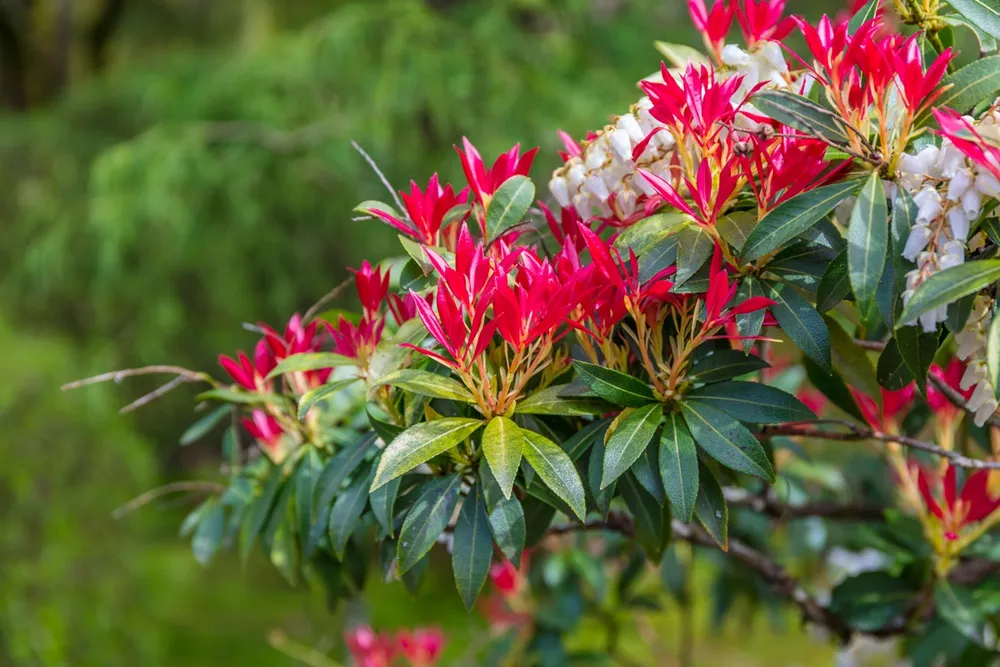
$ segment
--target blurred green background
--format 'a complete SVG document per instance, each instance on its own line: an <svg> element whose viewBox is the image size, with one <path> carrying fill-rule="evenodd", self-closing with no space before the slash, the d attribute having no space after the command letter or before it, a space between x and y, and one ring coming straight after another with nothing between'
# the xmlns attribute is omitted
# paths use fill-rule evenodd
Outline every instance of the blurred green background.
<svg viewBox="0 0 1000 667"><path fill-rule="evenodd" d="M387 197L378 180L349 144L360 141L397 187L439 171L450 180L462 174L452 146L467 134L489 159L516 141L542 148L533 173L541 188L556 160L559 127L578 137L638 97L634 82L657 68L654 39L696 44L682 0L4 0L0 5L0 212L5 229L0 251L0 451L0 665L39 666L284 665L293 663L266 643L274 627L308 643L336 640L337 625L314 594L291 590L265 565L222 556L206 571L196 564L176 528L196 497L169 498L115 521L110 513L129 498L164 481L211 475L218 459L215 442L180 449L176 439L192 419L192 391L183 388L127 417L117 408L156 387L155 378L61 394L61 383L105 370L162 362L215 370L215 354L253 343L240 322L263 320L280 325L293 311L305 309L366 257L382 257L394 236L375 222L351 222L351 208L361 200ZM369 611L386 628L442 621L457 632L481 622L464 614L449 585L424 587L435 601L412 602L401 587L379 587ZM734 643L771 665L776 647L737 628ZM817 13L829 1L795 9Z"/></svg>

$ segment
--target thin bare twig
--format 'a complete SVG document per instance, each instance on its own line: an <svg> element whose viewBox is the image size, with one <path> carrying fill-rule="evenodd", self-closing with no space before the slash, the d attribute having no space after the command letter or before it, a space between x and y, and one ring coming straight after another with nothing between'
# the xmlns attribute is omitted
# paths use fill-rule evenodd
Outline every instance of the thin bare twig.
<svg viewBox="0 0 1000 667"><path fill-rule="evenodd" d="M406 208L404 207L395 190L373 159L358 143L352 140L351 145L362 156L377 175L392 197L399 211L405 212Z"/></svg>
<svg viewBox="0 0 1000 667"><path fill-rule="evenodd" d="M763 437L779 436L806 437L842 441L877 440L888 443L896 443L912 449L923 451L949 460L953 466L971 469L981 469L1000 470L1000 461L993 461L974 459L953 451L944 449L933 444L902 435L892 435L845 421L825 420L825 423L834 423L847 429L847 432L834 432L809 426L814 422L793 423L771 426L765 426L760 430Z"/></svg>
<svg viewBox="0 0 1000 667"><path fill-rule="evenodd" d="M179 481L166 484L145 492L134 498L112 512L112 518L118 519L166 495L173 493L198 493L219 494L226 490L226 486L214 482L202 481Z"/></svg>
<svg viewBox="0 0 1000 667"><path fill-rule="evenodd" d="M64 391L71 390L97 383L112 381L118 383L128 377L155 374L168 374L180 376L191 382L205 382L214 386L218 386L217 382L207 374L172 365L152 365L139 368L119 370L105 373L64 384L61 388Z"/></svg>
<svg viewBox="0 0 1000 667"><path fill-rule="evenodd" d="M870 504L844 504L831 501L816 501L798 504L790 504L782 503L774 497L772 492L762 495L753 494L744 489L736 487L727 487L723 489L725 499L730 506L743 507L779 520L790 520L817 517L833 520L850 521L878 521L883 519L884 507Z"/></svg>
<svg viewBox="0 0 1000 667"><path fill-rule="evenodd" d="M343 281L322 297L307 310L303 318L304 322L308 323L317 315L324 305L337 298L352 281L349 277Z"/></svg>
<svg viewBox="0 0 1000 667"><path fill-rule="evenodd" d="M341 667L341 664L331 659L321 652L311 647L300 644L289 639L285 633L280 630L274 629L270 634L268 638L269 643L273 648L287 656L310 667Z"/></svg>
<svg viewBox="0 0 1000 667"><path fill-rule="evenodd" d="M182 384L194 381L183 376L177 376L161 386L130 403L119 410L120 414L128 413L139 408L168 393Z"/></svg>

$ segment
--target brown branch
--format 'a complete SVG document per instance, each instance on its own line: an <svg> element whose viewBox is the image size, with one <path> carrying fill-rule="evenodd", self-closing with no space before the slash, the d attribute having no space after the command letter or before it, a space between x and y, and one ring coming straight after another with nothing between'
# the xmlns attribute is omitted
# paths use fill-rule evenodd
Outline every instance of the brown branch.
<svg viewBox="0 0 1000 667"><path fill-rule="evenodd" d="M155 374L169 374L179 376L190 382L205 382L214 386L218 386L217 382L207 374L172 365L153 365L139 368L118 370L82 379L64 384L61 388L64 391L76 389L85 386L98 383L112 381L118 383L127 377Z"/></svg>
<svg viewBox="0 0 1000 667"><path fill-rule="evenodd" d="M119 410L120 414L128 413L137 409L168 393L182 384L194 381L190 379L182 376L177 376L161 386L130 403Z"/></svg>
<svg viewBox="0 0 1000 667"><path fill-rule="evenodd" d="M349 277L337 285L309 308L303 317L303 322L308 323L316 316L324 305L340 296L344 289L351 284L352 281Z"/></svg>
<svg viewBox="0 0 1000 667"><path fill-rule="evenodd" d="M194 492L198 493L217 494L223 493L226 489L224 485L213 482L203 481L177 481L152 489L137 496L112 512L112 517L118 519L142 507L159 498L172 493Z"/></svg>
<svg viewBox="0 0 1000 667"><path fill-rule="evenodd" d="M745 489L734 487L723 488L726 501L731 506L742 507L778 520L791 520L815 517L833 520L852 521L882 521L885 508L881 506L868 504L844 504L831 501L819 501L797 504L788 504L779 502L770 491L765 495L752 494Z"/></svg>
<svg viewBox="0 0 1000 667"><path fill-rule="evenodd" d="M763 427L760 433L762 437L784 436L799 437L809 437L828 440L847 441L877 440L888 443L896 443L911 449L923 451L947 459L953 466L971 469L979 469L1000 470L1000 461L990 461L971 458L954 451L944 449L933 444L902 435L892 435L845 421L825 420L825 423L835 424L847 428L848 432L833 432L809 426L811 422L793 423Z"/></svg>

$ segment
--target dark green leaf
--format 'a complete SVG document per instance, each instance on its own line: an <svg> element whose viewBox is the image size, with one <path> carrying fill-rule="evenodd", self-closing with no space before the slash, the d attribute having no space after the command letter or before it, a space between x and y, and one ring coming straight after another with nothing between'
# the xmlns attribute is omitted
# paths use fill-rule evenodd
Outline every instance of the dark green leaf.
<svg viewBox="0 0 1000 667"><path fill-rule="evenodd" d="M490 244L495 240L521 223L535 197L535 186L529 177L521 175L516 175L511 177L498 188L490 200L486 209L486 220L487 240Z"/></svg>
<svg viewBox="0 0 1000 667"><path fill-rule="evenodd" d="M196 561L203 566L207 566L220 546L225 531L225 511L220 503L214 502L211 507L202 513L192 540L192 551Z"/></svg>
<svg viewBox="0 0 1000 667"><path fill-rule="evenodd" d="M603 435L611 420L599 420L590 423L585 426L568 439L560 444L572 461L576 462L599 437L603 439Z"/></svg>
<svg viewBox="0 0 1000 667"><path fill-rule="evenodd" d="M658 403L651 403L632 412L617 427L607 443L605 452L601 488L605 488L617 479L634 464L652 440L662 417L662 405Z"/></svg>
<svg viewBox="0 0 1000 667"><path fill-rule="evenodd" d="M755 476L769 482L774 482L774 470L764 449L748 429L726 413L704 404L688 401L681 404L685 421L694 439L704 451L728 468Z"/></svg>
<svg viewBox="0 0 1000 667"><path fill-rule="evenodd" d="M870 396L881 407L881 393L875 369L866 351L854 342L853 337L847 334L836 319L825 315L824 319L827 324L831 340L831 351L833 366L846 382Z"/></svg>
<svg viewBox="0 0 1000 667"><path fill-rule="evenodd" d="M271 510L282 484L284 476L281 466L273 466L259 496L256 496L251 505L244 528L241 534L241 559L246 560L256 540L268 519Z"/></svg>
<svg viewBox="0 0 1000 667"><path fill-rule="evenodd" d="M891 240L890 251L893 261L893 277L895 284L894 294L898 295L905 289L906 275L915 265L901 255L909 236L912 228L915 224L918 213L918 208L906 188L898 188L897 195L893 202L892 215L890 223Z"/></svg>
<svg viewBox="0 0 1000 667"><path fill-rule="evenodd" d="M760 334L766 310L760 309L752 312L737 315L735 319L739 335L744 337L743 348L745 352L749 352L754 343L753 338ZM755 296L764 296L764 288L762 282L752 276L746 276L737 290L736 302L741 303Z"/></svg>
<svg viewBox="0 0 1000 667"><path fill-rule="evenodd" d="M775 285L764 282L766 295L777 303L769 307L781 328L802 352L829 373L831 369L831 357L829 333L823 319L812 305L788 285Z"/></svg>
<svg viewBox="0 0 1000 667"><path fill-rule="evenodd" d="M471 403L475 401L468 389L458 382L450 378L427 371L407 368L398 370L388 374L380 379L379 384L398 387L417 394L434 397Z"/></svg>
<svg viewBox="0 0 1000 667"><path fill-rule="evenodd" d="M771 367L768 363L756 355L747 354L733 349L716 350L710 355L700 359L692 365L690 376L700 383L713 383L754 372Z"/></svg>
<svg viewBox="0 0 1000 667"><path fill-rule="evenodd" d="M933 275L919 286L904 309L899 319L900 326L905 326L915 322L920 315L974 293L1000 280L1000 259L972 261L941 271Z"/></svg>
<svg viewBox="0 0 1000 667"><path fill-rule="evenodd" d="M831 611L841 616L852 627L861 631L870 631L878 629L895 620L906 608L914 596L914 592L906 582L883 571L866 572L847 579L833 589L830 605Z"/></svg>
<svg viewBox="0 0 1000 667"><path fill-rule="evenodd" d="M728 507L720 483L711 469L703 463L699 462L699 487L694 510L695 516L723 550L728 550Z"/></svg>
<svg viewBox="0 0 1000 667"><path fill-rule="evenodd" d="M828 143L844 145L849 143L849 130L843 120L835 113L799 95L790 92L778 90L764 90L752 96L752 103L763 113L788 126L824 140Z"/></svg>
<svg viewBox="0 0 1000 667"><path fill-rule="evenodd" d="M659 465L660 473L674 516L683 522L690 522L693 515L699 486L697 452L695 443L681 415L672 413L665 416L659 451Z"/></svg>
<svg viewBox="0 0 1000 667"><path fill-rule="evenodd" d="M977 24L960 15L951 15L947 16L938 16L948 24L954 27L964 27L970 29L975 36L979 44L980 55L984 56L997 50L997 40Z"/></svg>
<svg viewBox="0 0 1000 667"><path fill-rule="evenodd" d="M546 534L555 514L555 509L546 503L533 497L525 497L521 503L525 519L525 546L532 546L538 543Z"/></svg>
<svg viewBox="0 0 1000 667"><path fill-rule="evenodd" d="M569 457L560 447L540 434L530 431L522 431L524 444L524 457L548 488L569 505L575 515L583 520L586 514L584 489L576 469Z"/></svg>
<svg viewBox="0 0 1000 667"><path fill-rule="evenodd" d="M783 249L767 266L769 272L781 278L785 281L811 292L817 291L825 269L832 260L830 249L810 245L802 242L797 242Z"/></svg>
<svg viewBox="0 0 1000 667"><path fill-rule="evenodd" d="M949 4L972 24L977 26L992 37L1000 39L1000 4L995 0L947 0Z"/></svg>
<svg viewBox="0 0 1000 667"><path fill-rule="evenodd" d="M482 420L452 417L425 422L414 425L399 435L385 448L380 459L372 488L374 490L389 481L406 473L434 457L451 449L466 439L482 426Z"/></svg>
<svg viewBox="0 0 1000 667"><path fill-rule="evenodd" d="M308 353L300 353L289 356L284 359L267 375L267 380L286 373L318 370L331 368L340 366L355 365L356 361L350 357L330 352L312 352Z"/></svg>
<svg viewBox="0 0 1000 667"><path fill-rule="evenodd" d="M965 327L971 314L975 299L976 294L970 294L951 303L947 307L945 325L952 334L962 331Z"/></svg>
<svg viewBox="0 0 1000 667"><path fill-rule="evenodd" d="M573 366L580 378L600 397L616 405L632 407L639 407L644 406L656 400L650 387L641 381L629 375L596 365L580 361L574 361Z"/></svg>
<svg viewBox="0 0 1000 667"><path fill-rule="evenodd" d="M621 477L620 486L624 500L635 521L637 539L643 550L652 561L659 562L671 537L671 523L669 509L661 507L651 495L628 473Z"/></svg>
<svg viewBox="0 0 1000 667"><path fill-rule="evenodd" d="M603 474L605 450L604 437L597 437L593 443L588 464L587 480L588 488L599 512L603 517L607 518L612 500L615 494L616 484L612 484L602 490L600 484Z"/></svg>
<svg viewBox="0 0 1000 667"><path fill-rule="evenodd" d="M661 271L676 263L678 251L678 234L672 234L655 242L639 255L639 282L645 282L649 280Z"/></svg>
<svg viewBox="0 0 1000 667"><path fill-rule="evenodd" d="M849 33L853 35L863 24L876 18L880 4L880 0L869 0L851 19L848 27Z"/></svg>
<svg viewBox="0 0 1000 667"><path fill-rule="evenodd" d="M206 435L219 423L224 419L231 414L233 408L227 405L223 405L216 408L190 426L181 436L180 441L180 446L187 446L196 442Z"/></svg>
<svg viewBox="0 0 1000 667"><path fill-rule="evenodd" d="M314 506L317 510L327 507L337 493L344 480L351 475L364 459L374 441L374 436L371 435L358 439L356 443L348 445L329 460L323 469L315 486L315 499Z"/></svg>
<svg viewBox="0 0 1000 667"><path fill-rule="evenodd" d="M992 56L973 61L952 74L945 76L940 87L951 86L935 101L934 106L938 108L949 107L961 113L965 113L969 111L984 99L993 97L1000 88L1000 56Z"/></svg>
<svg viewBox="0 0 1000 667"><path fill-rule="evenodd" d="M861 190L850 219L847 237L847 246L849 274L852 288L859 304L867 304L873 302L886 262L889 238L887 205L881 178L879 171L874 171Z"/></svg>
<svg viewBox="0 0 1000 667"><path fill-rule="evenodd" d="M665 490L662 483L657 462L658 448L652 443L636 461L629 470L638 483L652 496L656 499L657 503L662 506L666 501Z"/></svg>
<svg viewBox="0 0 1000 667"><path fill-rule="evenodd" d="M904 327L896 330L894 339L900 356L914 378L921 394L926 395L927 376L938 348L938 337L936 333L925 333L918 327Z"/></svg>
<svg viewBox="0 0 1000 667"><path fill-rule="evenodd" d="M804 359L803 363L810 383L835 405L843 411L859 420L864 421L863 416L848 388L840 376L826 371L808 359Z"/></svg>
<svg viewBox="0 0 1000 667"><path fill-rule="evenodd" d="M520 501L512 496L509 500L501 499L489 514L489 526L495 542L501 553L517 567L520 567L521 555L525 544L526 534L525 514Z"/></svg>
<svg viewBox="0 0 1000 667"><path fill-rule="evenodd" d="M879 357L877 368L877 382L888 391L897 391L904 388L914 381L914 375L901 356L896 339L891 339L886 345Z"/></svg>
<svg viewBox="0 0 1000 667"><path fill-rule="evenodd" d="M600 414L608 411L609 405L599 398L588 396L569 396L563 394L570 385L555 385L536 392L516 405L516 414L529 414L575 416L586 416Z"/></svg>
<svg viewBox="0 0 1000 667"><path fill-rule="evenodd" d="M306 393L299 399L298 412L297 416L300 421L304 421L310 409L318 402L332 395L341 389L361 379L357 377L352 377L333 381L311 390Z"/></svg>
<svg viewBox="0 0 1000 667"><path fill-rule="evenodd" d="M822 313L833 308L850 294L850 281L848 273L847 250L845 249L839 253L835 259L827 266L817 288L816 301L818 311Z"/></svg>
<svg viewBox="0 0 1000 667"><path fill-rule="evenodd" d="M402 366L406 361L411 351L404 344L418 345L427 337L427 332L420 318L414 318L403 323L391 338L383 338L376 348L369 361L367 377L370 394L380 386L379 380Z"/></svg>
<svg viewBox="0 0 1000 667"><path fill-rule="evenodd" d="M413 506L409 508L401 529L398 544L397 569L400 574L407 572L425 557L448 525L459 499L462 477L459 473L444 477L433 479L423 485L422 493Z"/></svg>
<svg viewBox="0 0 1000 667"><path fill-rule="evenodd" d="M499 415L492 418L485 428L481 443L482 451L495 479L499 484L505 498L510 499L513 485L521 461L523 448L523 439L521 429L512 420Z"/></svg>
<svg viewBox="0 0 1000 667"><path fill-rule="evenodd" d="M716 229L729 246L737 252L741 250L752 231L757 225L756 217L752 213L745 211L737 211L720 218L716 225Z"/></svg>
<svg viewBox="0 0 1000 667"><path fill-rule="evenodd" d="M314 447L310 447L297 466L294 478L295 487L294 498L298 532L301 550L305 553L308 549L308 538L311 531L315 512L313 503L315 488L323 468L323 463Z"/></svg>
<svg viewBox="0 0 1000 667"><path fill-rule="evenodd" d="M464 501L455 526L452 547L452 563L457 588L467 610L471 609L486 581L491 564L493 547L485 501L479 485L471 489Z"/></svg>
<svg viewBox="0 0 1000 667"><path fill-rule="evenodd" d="M691 225L678 232L678 245L676 265L677 269L674 279L675 286L681 285L691 278L711 256L714 246L714 242L707 232L703 231L700 226Z"/></svg>
<svg viewBox="0 0 1000 667"><path fill-rule="evenodd" d="M369 500L373 514L388 536L394 536L394 506L399 490L402 478L396 478L370 493Z"/></svg>
<svg viewBox="0 0 1000 667"><path fill-rule="evenodd" d="M329 514L328 525L330 540L335 553L339 559L343 560L345 549L350 538L366 505L369 494L368 490L371 478L371 469L366 466L358 472L347 488L339 494Z"/></svg>
<svg viewBox="0 0 1000 667"><path fill-rule="evenodd" d="M721 410L741 421L751 423L767 424L813 420L817 416L795 397L777 388L754 382L729 381L705 386L693 390L686 396L689 400Z"/></svg>

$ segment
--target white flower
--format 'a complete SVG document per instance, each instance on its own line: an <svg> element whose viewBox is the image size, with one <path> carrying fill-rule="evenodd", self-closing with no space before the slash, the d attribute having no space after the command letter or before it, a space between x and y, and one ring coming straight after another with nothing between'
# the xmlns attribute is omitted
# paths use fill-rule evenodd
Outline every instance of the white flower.
<svg viewBox="0 0 1000 667"><path fill-rule="evenodd" d="M961 206L970 220L978 218L982 208L982 195L974 188L969 188L962 197L961 202Z"/></svg>
<svg viewBox="0 0 1000 667"><path fill-rule="evenodd" d="M637 205L637 195L633 189L625 188L617 192L615 199L615 208L623 217L627 217L631 215L636 211Z"/></svg>
<svg viewBox="0 0 1000 667"><path fill-rule="evenodd" d="M972 411L978 411L989 399L994 398L994 390L989 381L981 380L978 384L968 400L967 405L968 409Z"/></svg>
<svg viewBox="0 0 1000 667"><path fill-rule="evenodd" d="M974 422L978 427L982 427L986 422L996 411L998 407L998 403L995 398L990 398L986 401L975 411L974 418Z"/></svg>
<svg viewBox="0 0 1000 667"><path fill-rule="evenodd" d="M767 41L764 45L759 48L758 53L770 67L778 72L783 74L788 72L788 67L784 55L783 50L779 43L774 41Z"/></svg>
<svg viewBox="0 0 1000 667"><path fill-rule="evenodd" d="M950 241L945 244L943 249L944 253L939 259L939 268L943 270L964 264L965 254L965 248L963 244L957 241Z"/></svg>
<svg viewBox="0 0 1000 667"><path fill-rule="evenodd" d="M913 198L918 207L917 224L921 224L926 225L939 217L942 212L941 196L933 186L927 185Z"/></svg>
<svg viewBox="0 0 1000 667"><path fill-rule="evenodd" d="M912 228L901 256L910 261L915 261L918 255L927 245L931 237L931 230L925 225L917 225Z"/></svg>
<svg viewBox="0 0 1000 667"><path fill-rule="evenodd" d="M940 174L945 178L953 178L966 164L966 156L949 141L945 140L942 145L937 164Z"/></svg>
<svg viewBox="0 0 1000 667"><path fill-rule="evenodd" d="M925 177L929 175L934 166L937 162L939 155L939 150L936 146L932 145L925 148L915 155L904 154L899 162L900 170L919 177Z"/></svg>
<svg viewBox="0 0 1000 667"><path fill-rule="evenodd" d="M632 157L632 146L629 134L625 129L615 129L610 132L609 142L616 155L623 161L629 161Z"/></svg>
<svg viewBox="0 0 1000 667"><path fill-rule="evenodd" d="M586 170L582 163L577 159L573 165L567 172L567 177L570 187L574 190L579 190L583 183L586 177Z"/></svg>
<svg viewBox="0 0 1000 667"><path fill-rule="evenodd" d="M974 179L971 170L967 169L961 169L953 176L948 185L947 198L952 201L959 201L972 185Z"/></svg>
<svg viewBox="0 0 1000 667"><path fill-rule="evenodd" d="M927 333L932 333L936 331L938 322L939 322L937 309L921 314L918 319L923 331Z"/></svg>
<svg viewBox="0 0 1000 667"><path fill-rule="evenodd" d="M749 66L752 62L750 55L737 46L731 44L724 47L722 53L722 61L729 66L734 67Z"/></svg>
<svg viewBox="0 0 1000 667"><path fill-rule="evenodd" d="M561 207L569 207L571 199L569 193L569 186L566 178L562 176L554 176L549 183L549 187L550 191Z"/></svg>
<svg viewBox="0 0 1000 667"><path fill-rule="evenodd" d="M977 175L975 183L975 187L978 192L989 197L1000 197L1000 181L992 173L986 172L982 172Z"/></svg>
<svg viewBox="0 0 1000 667"><path fill-rule="evenodd" d="M963 209L959 207L952 207L947 215L949 225L953 238L962 240L963 241L967 240L970 229L970 222L969 217Z"/></svg>
<svg viewBox="0 0 1000 667"><path fill-rule="evenodd" d="M609 192L603 178L598 175L592 175L587 177L585 184L585 188L591 192L598 200L605 200L609 196Z"/></svg>
<svg viewBox="0 0 1000 667"><path fill-rule="evenodd" d="M645 138L645 134L640 127L638 122L632 114L625 114L618 119L617 125L617 129L626 131L633 142L639 143Z"/></svg>

